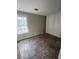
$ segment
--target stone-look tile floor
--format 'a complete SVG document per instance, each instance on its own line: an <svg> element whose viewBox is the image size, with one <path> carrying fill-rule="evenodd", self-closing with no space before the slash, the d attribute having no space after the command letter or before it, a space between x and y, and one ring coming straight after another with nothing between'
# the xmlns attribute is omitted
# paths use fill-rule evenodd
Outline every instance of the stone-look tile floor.
<svg viewBox="0 0 79 59"><path fill-rule="evenodd" d="M44 34L36 36L26 39L23 40L18 42L17 49L18 56L17 59L58 59L59 50L60 50L61 43L60 39L55 37L48 34Z"/></svg>

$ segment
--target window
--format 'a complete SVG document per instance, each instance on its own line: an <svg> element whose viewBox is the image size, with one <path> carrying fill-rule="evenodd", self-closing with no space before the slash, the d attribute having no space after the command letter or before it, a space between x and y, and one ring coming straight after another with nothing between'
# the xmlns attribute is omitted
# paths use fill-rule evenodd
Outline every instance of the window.
<svg viewBox="0 0 79 59"><path fill-rule="evenodd" d="M19 34L28 33L27 20L27 18L25 17L17 17L17 34Z"/></svg>

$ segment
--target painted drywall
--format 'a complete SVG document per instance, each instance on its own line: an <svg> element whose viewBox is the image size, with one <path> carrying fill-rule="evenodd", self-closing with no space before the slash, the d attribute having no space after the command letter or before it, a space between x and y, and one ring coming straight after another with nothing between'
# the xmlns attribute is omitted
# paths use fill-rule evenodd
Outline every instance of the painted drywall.
<svg viewBox="0 0 79 59"><path fill-rule="evenodd" d="M20 40L22 39L31 37L37 35L42 34L44 32L45 22L46 17L44 16L31 14L19 11L17 11L17 17L18 15L21 16L28 18L27 19L28 28L29 32L27 33L22 34L18 35L17 34L17 39Z"/></svg>
<svg viewBox="0 0 79 59"><path fill-rule="evenodd" d="M61 12L59 11L55 13L47 16L46 19L46 32L55 36L60 37L61 37Z"/></svg>
<svg viewBox="0 0 79 59"><path fill-rule="evenodd" d="M61 59L61 49L59 53L58 59Z"/></svg>
<svg viewBox="0 0 79 59"><path fill-rule="evenodd" d="M61 0L17 0L17 10L23 11L35 14L42 15L48 15L48 14L56 12L61 9ZM40 10L37 12L35 12L34 8L38 8Z"/></svg>

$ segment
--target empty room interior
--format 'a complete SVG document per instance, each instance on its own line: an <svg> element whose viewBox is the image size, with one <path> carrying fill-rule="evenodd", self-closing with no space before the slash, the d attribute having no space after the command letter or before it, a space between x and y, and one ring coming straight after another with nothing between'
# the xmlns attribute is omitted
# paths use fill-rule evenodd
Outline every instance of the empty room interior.
<svg viewBox="0 0 79 59"><path fill-rule="evenodd" d="M17 59L61 59L61 52L60 54L61 48L61 0L17 0Z"/></svg>

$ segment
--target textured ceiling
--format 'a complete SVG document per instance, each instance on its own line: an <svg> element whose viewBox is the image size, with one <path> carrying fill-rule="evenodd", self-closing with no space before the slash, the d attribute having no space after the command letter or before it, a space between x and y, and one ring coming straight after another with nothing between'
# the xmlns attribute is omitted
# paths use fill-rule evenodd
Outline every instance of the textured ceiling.
<svg viewBox="0 0 79 59"><path fill-rule="evenodd" d="M17 10L30 13L41 15L44 15L45 16L55 12L61 9L61 0L17 0ZM38 8L39 10L40 11L35 11L34 8Z"/></svg>

